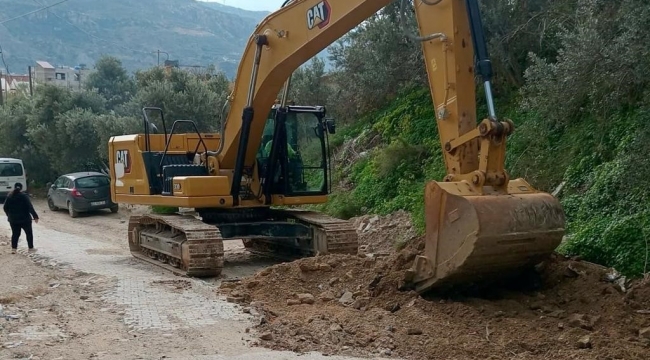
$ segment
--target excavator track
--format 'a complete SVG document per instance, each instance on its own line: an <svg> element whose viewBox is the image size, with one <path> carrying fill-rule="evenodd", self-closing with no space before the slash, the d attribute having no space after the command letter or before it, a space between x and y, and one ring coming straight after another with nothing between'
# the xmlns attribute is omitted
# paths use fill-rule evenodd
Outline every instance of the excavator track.
<svg viewBox="0 0 650 360"><path fill-rule="evenodd" d="M192 216L166 215L149 214L141 216L132 216L129 221L129 242L130 252L134 257L169 270L176 274L194 277L211 277L220 275L224 262L223 257L224 253L223 242L220 231L217 227L205 223Z"/></svg>
<svg viewBox="0 0 650 360"><path fill-rule="evenodd" d="M347 254L356 255L358 251L358 236L353 224L347 221L334 218L324 214L310 211L295 210L274 210L274 217L283 218L300 223L309 227L312 233L312 239L296 239L292 241L284 241L276 239L243 239L244 244L247 250L255 254L285 259L293 259L299 257L330 254Z"/></svg>

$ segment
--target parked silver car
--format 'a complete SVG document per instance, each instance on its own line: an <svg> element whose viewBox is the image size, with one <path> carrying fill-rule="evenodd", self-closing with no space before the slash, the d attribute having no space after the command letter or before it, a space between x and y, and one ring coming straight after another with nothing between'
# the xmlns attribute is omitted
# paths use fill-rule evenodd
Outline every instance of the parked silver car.
<svg viewBox="0 0 650 360"><path fill-rule="evenodd" d="M80 212L86 212L104 209L109 209L114 213L118 212L118 205L112 202L110 194L110 179L107 175L97 172L79 172L60 176L48 189L47 199L50 210L55 211L61 208L67 209L71 217L76 218Z"/></svg>

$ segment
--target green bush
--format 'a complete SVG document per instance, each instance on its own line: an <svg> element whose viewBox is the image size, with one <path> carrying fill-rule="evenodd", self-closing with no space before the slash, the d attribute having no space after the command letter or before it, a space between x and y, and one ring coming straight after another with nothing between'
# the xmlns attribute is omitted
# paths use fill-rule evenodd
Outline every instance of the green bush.
<svg viewBox="0 0 650 360"><path fill-rule="evenodd" d="M425 88L403 90L398 97L383 108L364 117L352 125L341 129L337 137L350 139L355 138L363 133L379 135L381 139L380 147L369 149L367 156L357 161L345 174L339 173L338 180L351 186L352 190L338 191L320 209L334 216L345 218L367 213L388 214L402 209L413 213L415 226L422 232L424 228L424 186L428 180L441 180L445 173L444 165L429 90ZM343 144L342 140L335 145Z"/></svg>
<svg viewBox="0 0 650 360"><path fill-rule="evenodd" d="M587 260L615 268L625 274L631 276L638 276L647 270L647 242L650 235L650 195L648 191L650 171L647 156L650 137L650 129L645 125L649 119L646 111L639 110L632 112L627 112L611 117L618 122L600 130L600 140L589 145L593 152L573 159L572 164L566 169L567 192L561 200L568 220L569 239L559 250L569 255L579 255ZM590 126L585 126L582 131L586 131Z"/></svg>
<svg viewBox="0 0 650 360"><path fill-rule="evenodd" d="M151 211L156 214L174 214L178 212L180 208L176 207L158 206L151 206Z"/></svg>
<svg viewBox="0 0 650 360"><path fill-rule="evenodd" d="M650 233L650 211L622 217L595 217L582 222L572 224L573 235L559 250L563 253L569 255L579 255L586 260L615 268L622 273L629 276L640 276L647 271L648 247L648 237Z"/></svg>

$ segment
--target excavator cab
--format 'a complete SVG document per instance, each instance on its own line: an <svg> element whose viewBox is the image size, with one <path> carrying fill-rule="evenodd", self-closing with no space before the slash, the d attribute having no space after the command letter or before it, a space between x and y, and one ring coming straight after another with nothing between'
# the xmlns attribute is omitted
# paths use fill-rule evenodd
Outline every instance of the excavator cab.
<svg viewBox="0 0 650 360"><path fill-rule="evenodd" d="M271 195L282 195L286 197L327 195L329 191L329 184L330 168L328 135L334 131L333 120L325 118L325 108L321 106L287 106L286 112L280 113L277 104L270 111L257 155L257 164L261 183L266 185L265 192Z"/></svg>

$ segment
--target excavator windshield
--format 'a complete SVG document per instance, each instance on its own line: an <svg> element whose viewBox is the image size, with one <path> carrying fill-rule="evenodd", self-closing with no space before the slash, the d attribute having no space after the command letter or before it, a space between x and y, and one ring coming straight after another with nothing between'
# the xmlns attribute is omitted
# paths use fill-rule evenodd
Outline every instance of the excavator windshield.
<svg viewBox="0 0 650 360"><path fill-rule="evenodd" d="M285 119L277 117L277 108L273 108L269 114L265 125L264 132L257 155L258 167L261 179L265 182L271 181L271 194L281 194L285 196L303 196L324 195L328 193L328 163L327 123L324 119L325 111L324 107L289 106Z"/></svg>

